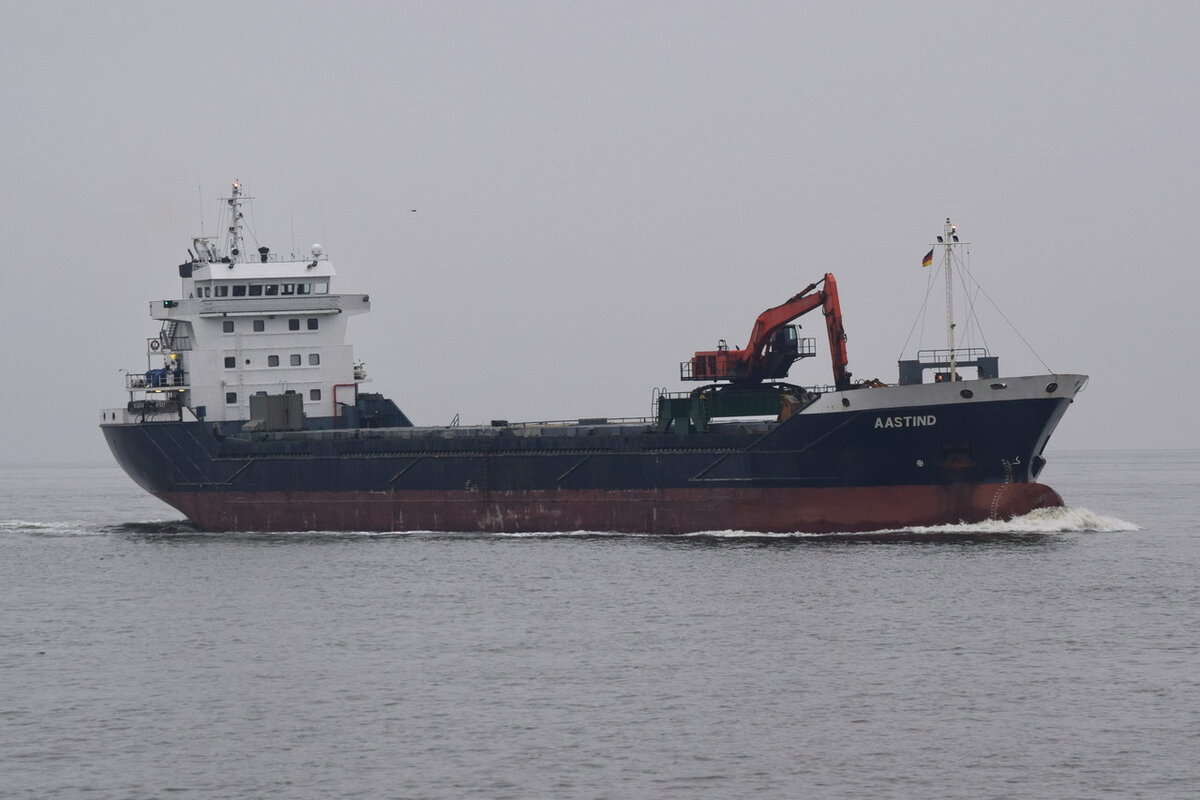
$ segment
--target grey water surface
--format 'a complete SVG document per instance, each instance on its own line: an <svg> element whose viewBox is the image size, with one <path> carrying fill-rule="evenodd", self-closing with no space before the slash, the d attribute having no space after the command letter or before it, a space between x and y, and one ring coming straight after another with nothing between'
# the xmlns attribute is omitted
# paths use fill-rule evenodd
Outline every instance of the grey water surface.
<svg viewBox="0 0 1200 800"><path fill-rule="evenodd" d="M955 798L1191 798L1200 796L1200 451L1054 453L1043 479L1061 492L1071 507L1012 522L838 536L755 536L729 532L678 538L579 533L553 536L458 534L203 534L135 487L116 467L0 467L0 796L19 798Z"/></svg>

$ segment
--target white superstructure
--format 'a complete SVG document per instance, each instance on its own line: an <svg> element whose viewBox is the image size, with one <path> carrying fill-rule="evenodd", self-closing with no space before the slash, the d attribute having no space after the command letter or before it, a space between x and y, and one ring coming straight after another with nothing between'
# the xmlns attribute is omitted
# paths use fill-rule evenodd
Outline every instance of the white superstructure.
<svg viewBox="0 0 1200 800"><path fill-rule="evenodd" d="M352 347L345 343L347 318L370 310L368 295L334 293L335 269L320 245L313 245L308 254L280 256L263 247L250 254L244 248L241 186L235 182L226 203L228 222L222 241L201 237L193 240L192 261L179 266L182 287L181 298L150 303L151 316L163 323L158 336L147 340L148 370L128 372L125 379L130 401L126 409L104 410L105 419L130 422L163 415L219 421L250 419L250 398L255 395L301 395L305 418L337 416L342 405L355 406L358 383L365 377L361 366L354 363Z"/></svg>

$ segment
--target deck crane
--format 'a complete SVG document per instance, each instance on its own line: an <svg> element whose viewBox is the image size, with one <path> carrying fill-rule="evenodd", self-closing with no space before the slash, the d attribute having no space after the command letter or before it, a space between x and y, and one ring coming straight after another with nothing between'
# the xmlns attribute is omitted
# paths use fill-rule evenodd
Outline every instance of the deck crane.
<svg viewBox="0 0 1200 800"><path fill-rule="evenodd" d="M835 386L837 390L850 389L846 341L835 277L828 272L823 278L813 283L780 305L763 311L754 324L749 343L745 349L730 349L722 342L717 350L696 352L690 360L681 364L681 379L697 381L727 381L739 385L757 384L767 379L786 377L792 364L799 358L812 353L801 352L795 326L787 324L817 308L822 308L827 328Z"/></svg>

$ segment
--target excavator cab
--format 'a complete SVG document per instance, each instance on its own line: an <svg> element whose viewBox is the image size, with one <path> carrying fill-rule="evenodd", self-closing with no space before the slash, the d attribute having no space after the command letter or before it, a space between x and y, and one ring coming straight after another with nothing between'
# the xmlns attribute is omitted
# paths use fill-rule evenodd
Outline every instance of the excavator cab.
<svg viewBox="0 0 1200 800"><path fill-rule="evenodd" d="M769 379L786 377L795 361L801 358L816 356L816 338L800 338L799 331L802 326L798 325L783 325L770 337L763 359L763 377Z"/></svg>

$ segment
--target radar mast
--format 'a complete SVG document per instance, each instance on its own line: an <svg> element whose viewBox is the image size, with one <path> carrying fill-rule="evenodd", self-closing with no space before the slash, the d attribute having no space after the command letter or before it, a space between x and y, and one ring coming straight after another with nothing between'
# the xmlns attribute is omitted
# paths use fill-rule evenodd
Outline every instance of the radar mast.
<svg viewBox="0 0 1200 800"><path fill-rule="evenodd" d="M241 193L240 180L235 180L232 185L230 197L225 199L229 206L230 216L228 231L227 254L233 263L241 260L243 239L242 232L242 222L243 216L241 205L244 199Z"/></svg>
<svg viewBox="0 0 1200 800"><path fill-rule="evenodd" d="M944 235L938 237L938 243L944 247L944 257L946 320L948 357L951 381L958 381L956 350L954 334L956 325L954 321L953 306L953 287L952 274L953 250L960 245L955 225L947 217L944 228Z"/></svg>

